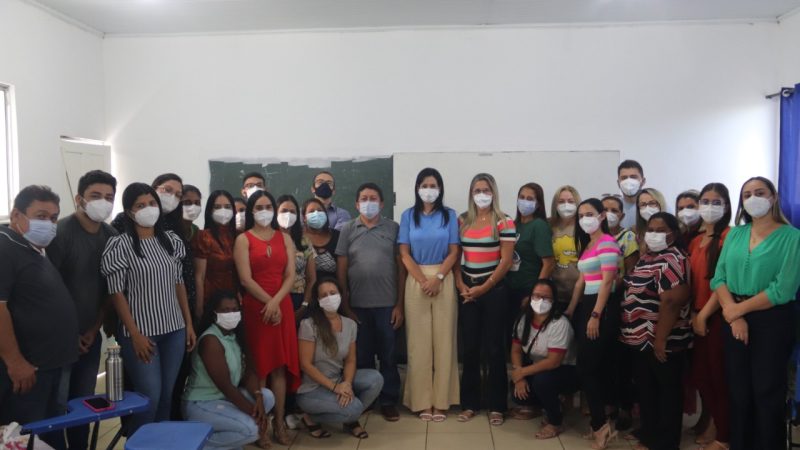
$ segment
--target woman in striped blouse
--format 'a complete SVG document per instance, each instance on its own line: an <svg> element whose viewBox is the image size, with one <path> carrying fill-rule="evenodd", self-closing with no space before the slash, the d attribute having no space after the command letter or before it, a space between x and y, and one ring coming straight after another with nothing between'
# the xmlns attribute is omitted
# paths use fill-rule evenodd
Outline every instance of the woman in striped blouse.
<svg viewBox="0 0 800 450"><path fill-rule="evenodd" d="M122 198L124 210L124 233L109 239L102 257L101 270L106 279L115 309L120 319L121 327L117 334L125 361L125 368L136 390L151 399L148 411L132 416L129 433L134 432L142 424L170 419L171 396L185 350L190 352L194 347L196 339L191 322L191 316L182 274L182 259L186 253L183 241L172 232L164 230L159 196L154 189L144 183L133 183L126 188Z"/></svg>
<svg viewBox="0 0 800 450"><path fill-rule="evenodd" d="M474 177L470 185L470 201L466 212L459 217L459 225L463 256L459 274L456 278L457 288L463 299L459 314L463 333L464 353L460 395L463 411L458 417L458 421L465 422L471 420L480 408L481 390L480 362L481 348L485 344L488 358L488 402L490 423L495 426L503 424L503 414L506 409L508 383L504 343L506 320L506 288L503 280L512 263L516 232L513 220L500 210L496 182L490 174L480 173Z"/></svg>
<svg viewBox="0 0 800 450"><path fill-rule="evenodd" d="M606 418L605 405L608 399L606 391L613 386L614 366L608 363L614 359L614 346L619 330L619 299L615 292L615 284L621 252L616 240L609 232L603 205L599 199L591 198L581 202L578 208L578 227L575 234L575 244L579 255L578 268L580 273L566 314L573 318L577 344L577 365L578 375L590 408L593 448L603 450L614 435Z"/></svg>

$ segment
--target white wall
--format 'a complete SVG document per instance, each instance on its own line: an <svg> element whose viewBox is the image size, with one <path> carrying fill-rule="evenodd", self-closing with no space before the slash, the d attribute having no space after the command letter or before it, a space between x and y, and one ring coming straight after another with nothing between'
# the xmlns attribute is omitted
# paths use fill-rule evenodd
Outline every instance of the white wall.
<svg viewBox="0 0 800 450"><path fill-rule="evenodd" d="M107 127L122 181L150 181L158 172L174 171L207 190L209 157L268 157L345 156L435 151L614 149L643 163L649 185L663 189L671 198L684 188L698 188L708 181L723 181L735 190L748 175L762 174L772 177L777 173L775 128L777 109L763 95L776 89L776 24L709 24L581 28L524 28L295 33L167 37L110 37L104 43Z"/></svg>
<svg viewBox="0 0 800 450"><path fill-rule="evenodd" d="M781 22L779 28L779 39L781 52L780 57L779 73L781 86L793 86L800 83L800 58L797 57L800 52L800 10L799 10Z"/></svg>
<svg viewBox="0 0 800 450"><path fill-rule="evenodd" d="M30 184L48 184L61 194L68 192L59 146L59 136L64 135L102 140L105 136L104 117L102 45L101 38L65 22L36 7L18 0L0 0L0 81L15 85L18 132L20 188Z"/></svg>

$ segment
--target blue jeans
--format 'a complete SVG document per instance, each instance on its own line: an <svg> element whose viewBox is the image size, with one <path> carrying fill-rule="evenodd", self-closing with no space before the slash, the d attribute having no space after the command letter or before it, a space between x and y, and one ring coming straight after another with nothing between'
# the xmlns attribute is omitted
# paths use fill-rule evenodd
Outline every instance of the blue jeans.
<svg viewBox="0 0 800 450"><path fill-rule="evenodd" d="M135 391L144 395L151 399L148 411L133 415L127 425L128 436L132 435L141 426L148 423L170 420L171 396L184 354L186 342L186 330L184 328L170 333L149 337L155 344L155 351L151 358L150 363L143 363L135 354L131 338L126 336L120 331L117 336L121 349L125 369L131 380Z"/></svg>
<svg viewBox="0 0 800 450"><path fill-rule="evenodd" d="M237 449L256 441L259 436L258 426L252 416L242 411L232 403L224 400L193 401L183 401L183 415L186 420L205 422L213 427L213 432L206 444L204 449ZM269 389L263 388L261 389L265 413L269 413L275 404L275 399L273 394ZM253 401L252 396L242 388L241 391L249 400Z"/></svg>
<svg viewBox="0 0 800 450"><path fill-rule="evenodd" d="M375 369L358 369L353 379L353 391L356 396L346 408L339 405L337 395L328 389L320 386L312 391L297 395L297 405L310 416L311 420L318 423L350 423L358 421L363 412L378 396L383 386L383 376Z"/></svg>
<svg viewBox="0 0 800 450"><path fill-rule="evenodd" d="M578 383L576 366L563 364L557 368L526 377L529 388L528 399L521 399L512 394L512 400L516 403L522 405L535 405L540 406L544 409L548 422L557 427L562 426L563 412L559 395L568 395L577 391Z"/></svg>
<svg viewBox="0 0 800 450"><path fill-rule="evenodd" d="M362 369L376 369L375 359L376 355L380 363L379 369L384 381L383 388L380 394L379 402L381 406L396 405L399 401L401 383L396 361L395 348L396 333L391 324L391 318L393 307L380 307L376 308L351 308L359 320L357 338L357 368Z"/></svg>
<svg viewBox="0 0 800 450"><path fill-rule="evenodd" d="M80 355L78 360L68 371L68 375L64 386L67 391L64 399L71 399L94 395L97 381L97 377L101 353L102 335L98 333L94 342L87 353ZM89 424L66 429L68 443L70 449L83 450L88 449L89 429Z"/></svg>

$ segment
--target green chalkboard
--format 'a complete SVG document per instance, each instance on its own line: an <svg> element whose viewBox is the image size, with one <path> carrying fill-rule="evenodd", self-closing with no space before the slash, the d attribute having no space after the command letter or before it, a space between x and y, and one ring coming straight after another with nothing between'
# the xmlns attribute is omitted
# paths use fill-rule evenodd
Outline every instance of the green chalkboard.
<svg viewBox="0 0 800 450"><path fill-rule="evenodd" d="M329 167L312 166L301 164L290 164L286 162L265 164L228 161L209 160L210 178L210 191L221 189L226 190L236 197L241 195L242 178L246 173L255 172L261 173L266 177L268 190L276 197L285 194L291 194L297 199L299 204L312 196L311 187L314 176L322 170L328 170L334 175L336 186L335 204L350 211L354 218L357 214L355 207L355 197L358 186L366 182L374 182L383 189L385 205L381 215L390 218L394 217L394 209L395 199L393 187L393 168L392 157L359 160L331 161Z"/></svg>

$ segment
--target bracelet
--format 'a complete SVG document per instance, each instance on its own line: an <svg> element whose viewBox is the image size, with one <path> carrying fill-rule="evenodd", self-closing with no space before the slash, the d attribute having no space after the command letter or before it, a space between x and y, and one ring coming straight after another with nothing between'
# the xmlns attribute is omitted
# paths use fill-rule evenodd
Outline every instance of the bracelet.
<svg viewBox="0 0 800 450"><path fill-rule="evenodd" d="M262 391L258 390L258 391L252 393L252 394L254 397L257 396L261 396L263 395Z"/></svg>
<svg viewBox="0 0 800 450"><path fill-rule="evenodd" d="M337 387L339 383L335 383L333 387L334 388L329 389L333 392L334 392L336 387Z"/></svg>

